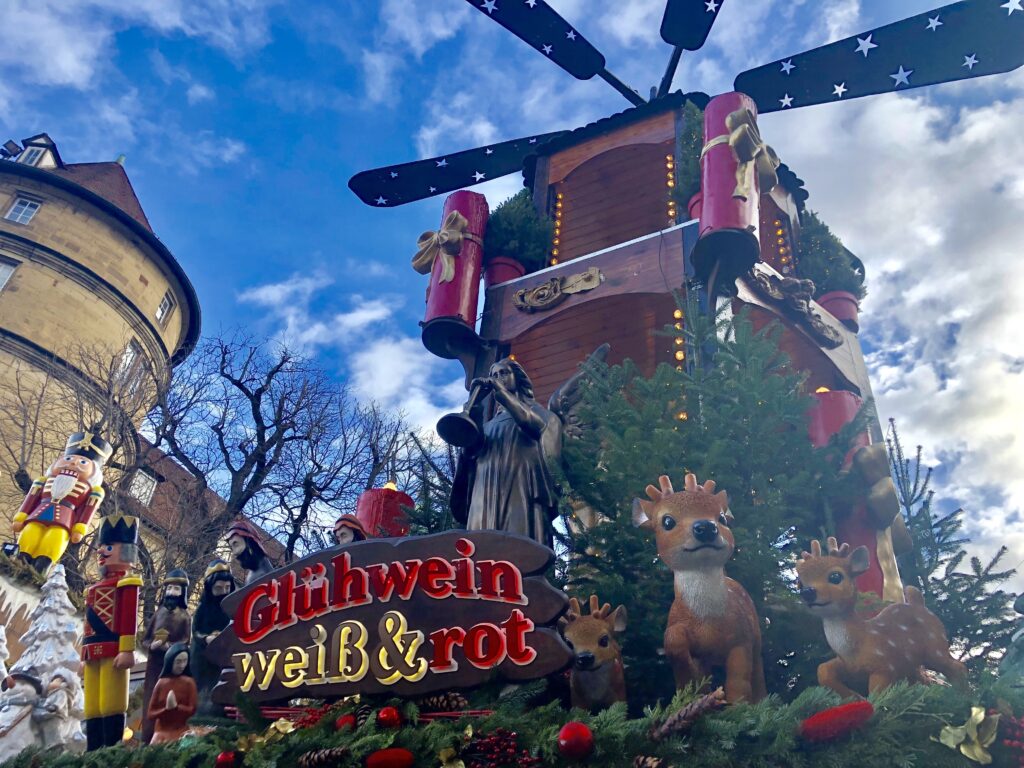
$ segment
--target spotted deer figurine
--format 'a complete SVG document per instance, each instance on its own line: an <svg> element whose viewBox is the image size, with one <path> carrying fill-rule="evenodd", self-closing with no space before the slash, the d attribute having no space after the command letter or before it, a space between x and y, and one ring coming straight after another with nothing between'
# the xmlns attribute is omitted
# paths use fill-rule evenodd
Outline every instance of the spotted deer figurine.
<svg viewBox="0 0 1024 768"><path fill-rule="evenodd" d="M921 592L913 587L905 587L906 603L890 604L872 618L859 617L855 609L857 598L856 577L869 568L869 552L863 545L851 551L848 543L839 546L835 538L828 538L825 554L818 541L811 541L811 552L804 552L797 565L798 584L800 595L812 613L822 619L827 640L837 657L818 667L818 682L847 698L879 691L898 681L928 682L921 668L941 673L960 688L966 685L967 668L951 656L945 630L939 619L926 608Z"/></svg>
<svg viewBox="0 0 1024 768"><path fill-rule="evenodd" d="M674 573L675 593L664 638L664 648L673 669L677 689L710 676L715 671L724 669L726 698L729 702L761 700L766 694L761 648L760 623L751 599L740 584L725 575L724 566L733 554L736 545L730 527L732 520L725 491L714 492L716 482L709 480L700 486L694 474L686 474L684 491L675 492L668 476L660 476L658 488L650 484L646 490L649 501L635 499L633 507L633 523L654 532L659 557Z"/></svg>
<svg viewBox="0 0 1024 768"><path fill-rule="evenodd" d="M620 605L613 611L610 604L601 605L597 595L591 595L589 602L590 615L584 615L577 599L571 597L569 610L559 623L562 634L574 655L573 665L570 675L571 703L573 707L596 712L606 708L617 702L625 702L627 697L621 651L615 637L616 633L624 631L626 624L626 608Z"/></svg>

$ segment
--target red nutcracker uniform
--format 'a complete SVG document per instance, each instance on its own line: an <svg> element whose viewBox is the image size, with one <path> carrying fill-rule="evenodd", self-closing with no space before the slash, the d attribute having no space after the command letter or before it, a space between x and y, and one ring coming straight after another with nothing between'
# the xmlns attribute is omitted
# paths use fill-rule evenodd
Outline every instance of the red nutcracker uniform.
<svg viewBox="0 0 1024 768"><path fill-rule="evenodd" d="M86 595L85 625L81 655L84 665L85 724L89 751L119 743L122 739L128 702L129 672L134 663L139 591L144 581L129 572L136 560L138 527L136 518L118 515L104 519L100 532L99 560L102 579L88 588Z"/></svg>
<svg viewBox="0 0 1024 768"><path fill-rule="evenodd" d="M49 469L46 476L38 479L34 482L13 521L14 532L18 534L18 545L21 556L43 574L62 557L69 543L78 543L87 532L89 523L103 501L102 468L112 451L110 444L98 436L89 432L73 434L68 440L64 453Z"/></svg>

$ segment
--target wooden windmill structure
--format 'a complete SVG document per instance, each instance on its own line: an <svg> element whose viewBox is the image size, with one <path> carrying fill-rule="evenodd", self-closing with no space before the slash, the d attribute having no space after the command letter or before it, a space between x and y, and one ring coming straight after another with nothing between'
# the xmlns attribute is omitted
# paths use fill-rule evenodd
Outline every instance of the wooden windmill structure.
<svg viewBox="0 0 1024 768"><path fill-rule="evenodd" d="M629 109L574 130L521 138L438 157L365 171L351 178L349 185L368 206L390 207L446 193L509 173L522 172L537 209L556 221L548 267L522 276L483 265L481 245L489 208L481 195L461 190L448 197L427 270L432 275L423 330L426 348L443 357L462 360L469 381L499 357L511 354L531 373L539 400L551 394L600 343L611 343L611 363L629 357L648 375L660 363L684 364L685 352L654 331L682 321L673 292L696 291L707 308L724 296L749 307L755 323L783 322L782 345L796 367L808 372L808 389L821 395L810 438L820 445L854 414L871 390L854 324L842 321L812 301L793 258L807 191L759 135L757 115L1010 71L1024 64L1024 10L1021 0L964 0L744 72L736 78L734 92L717 96L669 91L681 54L702 47L726 0L668 0L660 33L673 48L661 85L646 99L608 72L603 55L542 0L466 0L578 79L603 78L632 103ZM672 195L682 141L695 114L688 102L702 110L701 191L687 202ZM861 586L892 596L899 580L885 570L902 532L893 528L869 542L876 557ZM485 291L483 316L476 317L481 277Z"/></svg>

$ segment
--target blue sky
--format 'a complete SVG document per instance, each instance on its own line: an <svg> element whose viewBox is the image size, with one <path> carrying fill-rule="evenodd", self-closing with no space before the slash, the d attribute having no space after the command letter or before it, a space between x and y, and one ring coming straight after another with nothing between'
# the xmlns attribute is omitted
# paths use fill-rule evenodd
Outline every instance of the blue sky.
<svg viewBox="0 0 1024 768"><path fill-rule="evenodd" d="M192 277L203 306L205 331L240 325L302 344L359 389L427 424L459 399L458 365L429 358L417 340L425 280L408 267L418 233L439 223L440 199L382 211L363 206L346 188L347 177L362 169L588 122L628 105L600 81L577 82L459 0L347 0L295 3L272 0L6 0L0 63L0 132L18 139L47 130L70 162L112 159L120 153L154 228ZM1024 525L1014 522L1024 506L1024 353L1024 292L1018 283L1024 215L1024 75L1012 75L764 117L761 133L808 183L812 204L867 264L869 284L862 325L882 417L897 417L910 444L924 443L942 478L940 495L970 508L970 523L985 550L1006 541L1024 558ZM936 6L915 0L728 0L704 50L685 56L674 87L718 93L729 89L735 73ZM643 93L659 80L670 49L658 38L662 0L551 0L606 55L610 69ZM493 205L516 189L519 181L511 178L481 185Z"/></svg>

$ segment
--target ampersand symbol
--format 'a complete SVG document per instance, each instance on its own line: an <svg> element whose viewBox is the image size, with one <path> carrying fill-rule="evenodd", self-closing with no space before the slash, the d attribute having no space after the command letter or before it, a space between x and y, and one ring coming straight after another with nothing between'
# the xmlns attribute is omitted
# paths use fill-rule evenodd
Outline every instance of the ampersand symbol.
<svg viewBox="0 0 1024 768"><path fill-rule="evenodd" d="M417 657L417 652L425 638L422 631L408 632L407 620L403 614L397 611L390 611L382 616L378 624L378 633L380 640L380 646L371 661L373 673L380 684L390 685L404 679L410 682L417 682L426 675L428 668L428 659Z"/></svg>

